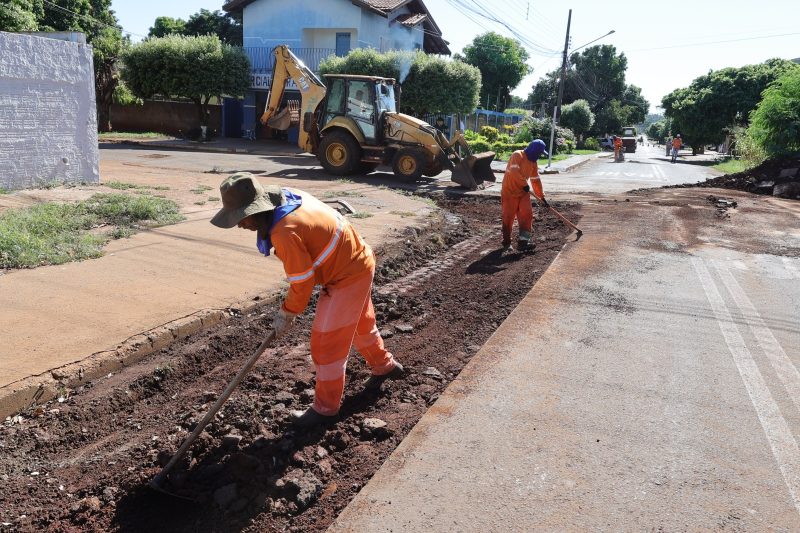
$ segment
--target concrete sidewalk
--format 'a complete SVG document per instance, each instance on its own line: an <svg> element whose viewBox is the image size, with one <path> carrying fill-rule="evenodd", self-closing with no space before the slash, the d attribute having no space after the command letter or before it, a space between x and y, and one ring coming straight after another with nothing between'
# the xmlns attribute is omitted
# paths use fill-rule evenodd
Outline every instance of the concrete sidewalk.
<svg viewBox="0 0 800 533"><path fill-rule="evenodd" d="M102 258L60 265L13 271L0 275L0 322L2 329L0 348L0 414L1 418L32 403L52 398L62 386L72 388L138 360L175 340L219 321L232 313L243 312L276 294L285 283L281 263L273 256L266 259L256 251L254 234L239 230L221 230L208 223L220 204L192 205L197 196L177 190L205 184L212 194L222 177L210 174L173 177L171 194L176 196L187 219L181 223L144 231L129 238L109 242ZM435 214L435 208L419 199L366 185L283 178L261 178L262 184L276 183L305 190L323 199L335 199L338 194L366 217L350 220L373 248L404 237L407 228L425 226ZM0 196L0 201L13 207L32 203L30 190ZM125 180L131 183L164 183L163 179L150 170L138 178L129 170ZM88 195L109 190L100 186L64 189L61 195ZM41 192L59 194L58 189Z"/></svg>

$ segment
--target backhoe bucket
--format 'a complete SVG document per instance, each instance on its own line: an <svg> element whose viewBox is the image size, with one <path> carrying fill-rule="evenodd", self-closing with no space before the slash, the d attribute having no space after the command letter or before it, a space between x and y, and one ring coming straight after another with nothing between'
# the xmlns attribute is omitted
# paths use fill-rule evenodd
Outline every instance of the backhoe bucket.
<svg viewBox="0 0 800 533"><path fill-rule="evenodd" d="M285 131L290 127L291 123L291 118L290 111L288 107L284 107L284 108L271 117L267 122L267 126L278 130Z"/></svg>
<svg viewBox="0 0 800 533"><path fill-rule="evenodd" d="M467 156L460 163L456 164L452 172L451 180L456 183L471 190L475 190L482 185L484 181L497 181L491 168L491 164L495 156L495 152L489 151L481 153Z"/></svg>

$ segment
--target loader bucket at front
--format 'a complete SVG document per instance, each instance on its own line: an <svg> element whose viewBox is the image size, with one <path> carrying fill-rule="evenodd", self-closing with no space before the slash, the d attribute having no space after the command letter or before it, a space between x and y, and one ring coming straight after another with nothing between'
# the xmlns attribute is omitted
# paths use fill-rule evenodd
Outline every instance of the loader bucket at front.
<svg viewBox="0 0 800 533"><path fill-rule="evenodd" d="M475 190L482 185L484 181L489 181L494 182L496 179L491 168L491 164L495 156L495 152L490 151L467 156L460 163L456 164L452 172L451 180L460 185L471 190Z"/></svg>

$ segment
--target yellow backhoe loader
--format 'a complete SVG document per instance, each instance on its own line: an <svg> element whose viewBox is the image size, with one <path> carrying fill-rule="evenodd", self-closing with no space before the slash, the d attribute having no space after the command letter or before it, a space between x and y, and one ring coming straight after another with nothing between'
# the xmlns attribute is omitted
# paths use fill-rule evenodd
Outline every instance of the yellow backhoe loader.
<svg viewBox="0 0 800 533"><path fill-rule="evenodd" d="M328 87L283 44L273 49L275 60L268 101L260 123L284 131L296 120L299 124L298 147L317 156L325 170L335 175L371 172L380 164L391 165L395 175L414 182L423 175L433 177L446 169L452 172L452 181L471 190L481 187L484 181L496 181L491 166L495 152L472 154L461 132L457 131L450 140L426 122L396 111L400 87L393 78L332 74L325 76ZM289 79L296 85L301 95L299 110L291 106L280 107Z"/></svg>

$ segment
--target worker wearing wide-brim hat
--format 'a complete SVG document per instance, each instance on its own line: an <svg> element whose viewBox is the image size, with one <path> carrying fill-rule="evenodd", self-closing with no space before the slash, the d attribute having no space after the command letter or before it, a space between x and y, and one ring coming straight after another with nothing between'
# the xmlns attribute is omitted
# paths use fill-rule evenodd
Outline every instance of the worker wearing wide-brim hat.
<svg viewBox="0 0 800 533"><path fill-rule="evenodd" d="M211 223L222 228L237 227L257 232L257 249L268 257L272 248L282 262L290 285L289 290L273 321L273 327L278 338L286 334L297 316L305 310L315 285L322 285L311 332L311 354L316 370L315 398L313 405L304 411L293 411L291 415L294 423L304 428L334 420L339 410L344 388L346 366L351 345L355 346L371 368L372 376L364 386L376 390L384 380L402 377L403 368L386 349L377 328L371 294L375 265L374 253L342 215L307 192L275 186L264 187L249 173L237 173L225 179L220 186L223 208L212 218Z"/></svg>
<svg viewBox="0 0 800 533"><path fill-rule="evenodd" d="M533 213L530 193L532 188L536 197L547 206L539 176L537 159L543 156L548 156L544 142L537 138L524 149L513 152L507 164L503 179L501 194L502 216L502 247L507 250L511 245L511 235L515 218L518 222L519 227L518 242L518 250L526 250L532 237Z"/></svg>

